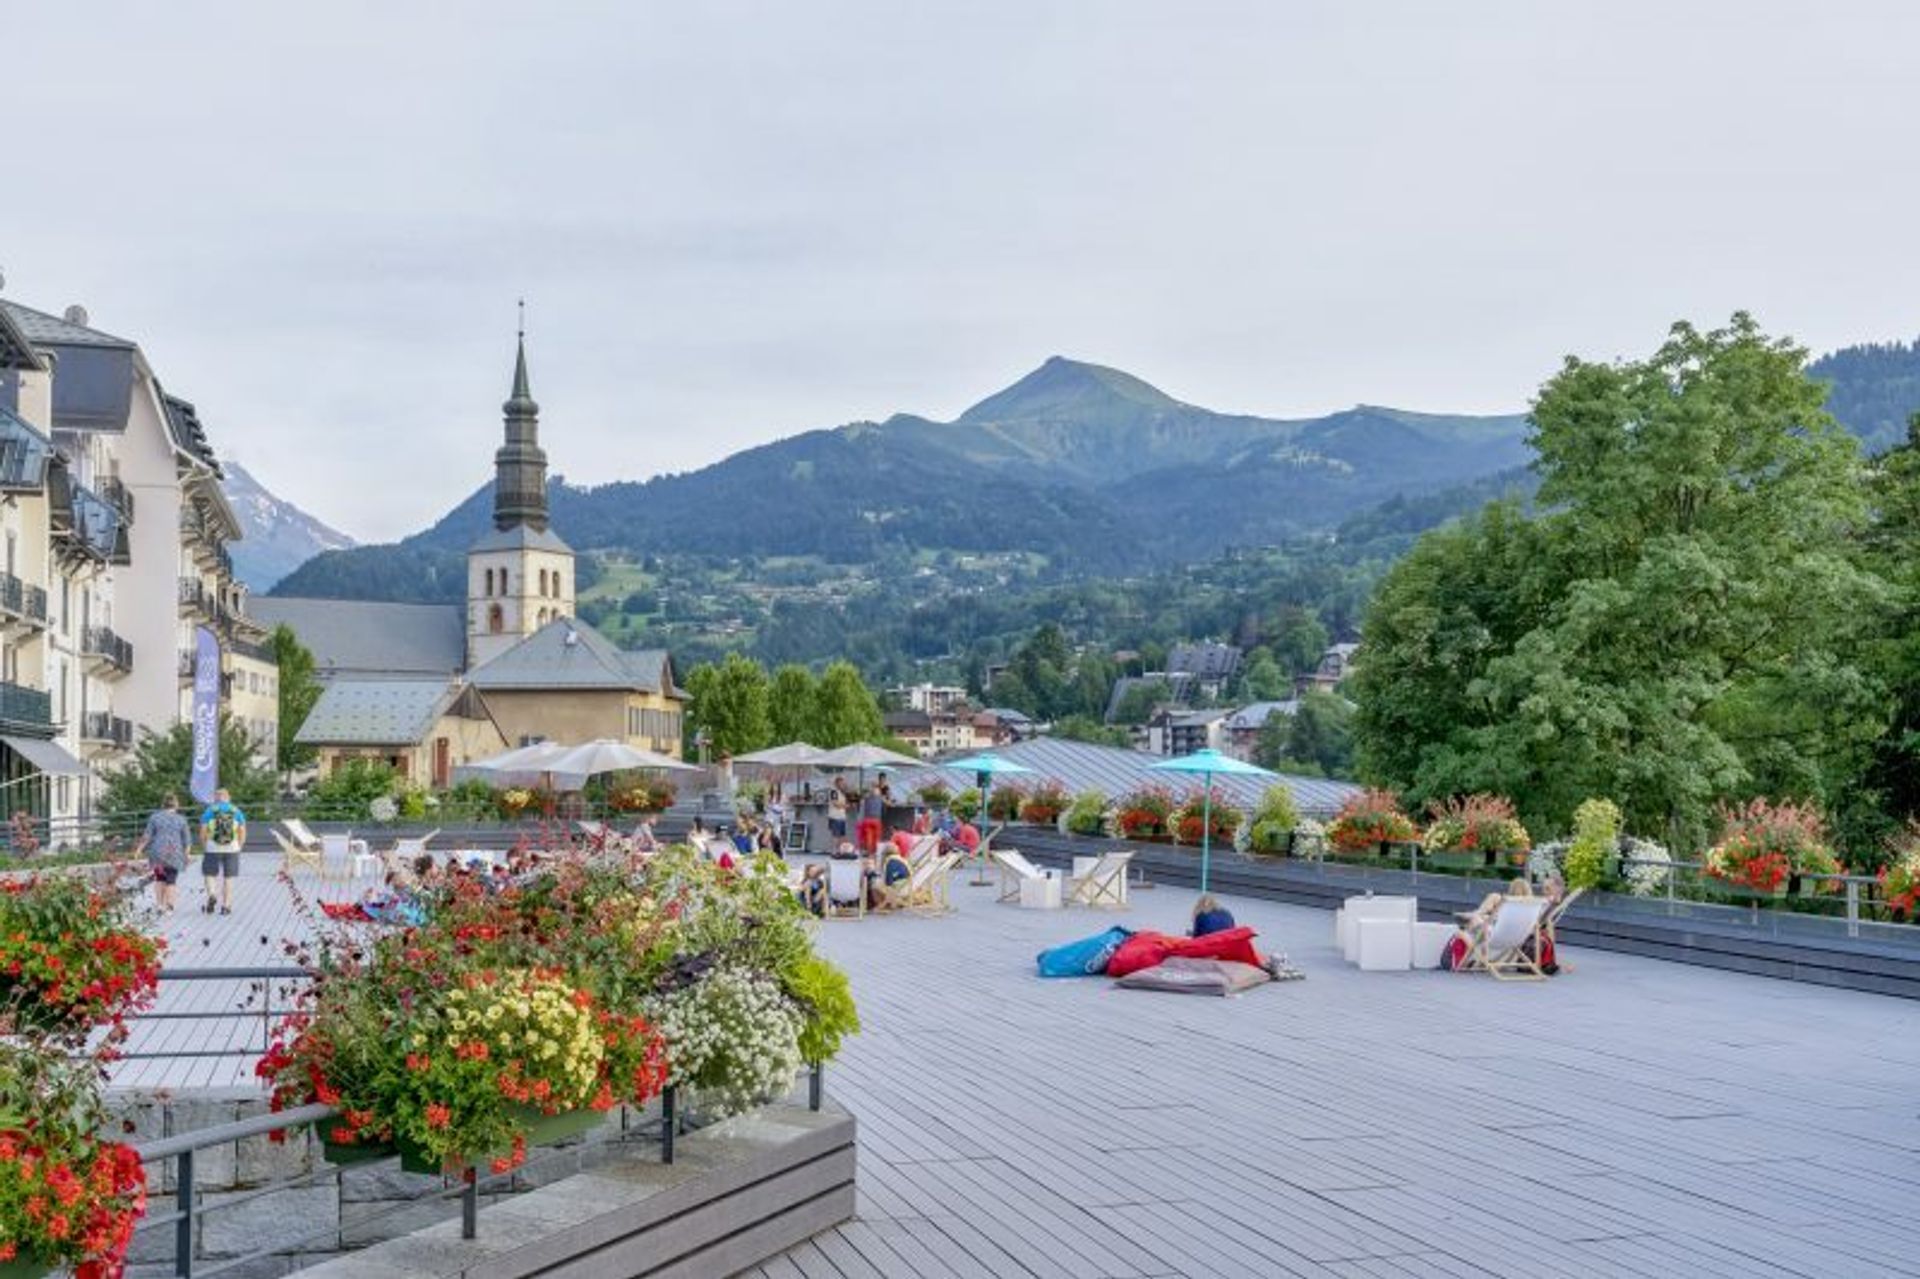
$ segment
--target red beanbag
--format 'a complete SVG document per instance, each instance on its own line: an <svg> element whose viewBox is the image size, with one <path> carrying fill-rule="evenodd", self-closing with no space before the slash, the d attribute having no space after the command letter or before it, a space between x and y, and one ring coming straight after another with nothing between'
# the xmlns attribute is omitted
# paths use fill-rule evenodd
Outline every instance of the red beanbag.
<svg viewBox="0 0 1920 1279"><path fill-rule="evenodd" d="M1117 978L1152 967L1173 956L1237 961L1258 967L1263 962L1251 942L1255 931L1250 927L1242 926L1196 938L1176 937L1149 931L1136 932L1122 944L1108 963L1106 975Z"/></svg>

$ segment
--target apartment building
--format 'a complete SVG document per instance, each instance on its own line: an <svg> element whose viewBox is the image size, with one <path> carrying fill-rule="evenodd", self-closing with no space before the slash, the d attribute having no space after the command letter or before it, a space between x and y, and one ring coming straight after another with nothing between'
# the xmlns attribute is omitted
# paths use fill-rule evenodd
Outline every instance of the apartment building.
<svg viewBox="0 0 1920 1279"><path fill-rule="evenodd" d="M225 548L242 530L219 488L220 469L191 404L166 393L137 344L93 328L78 307L59 317L0 299L0 640L0 816L20 810L62 819L88 815L98 776L124 760L143 730L162 734L187 717L192 669L178 654L190 650L194 625L210 625L222 639L223 709L243 722L268 761L277 740L277 674L263 630L249 618Z"/></svg>

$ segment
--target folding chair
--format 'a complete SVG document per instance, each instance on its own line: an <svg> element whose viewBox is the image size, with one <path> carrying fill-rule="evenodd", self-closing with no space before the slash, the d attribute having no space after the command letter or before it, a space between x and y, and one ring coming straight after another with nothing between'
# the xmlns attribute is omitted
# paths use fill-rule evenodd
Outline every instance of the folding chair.
<svg viewBox="0 0 1920 1279"><path fill-rule="evenodd" d="M1017 850L1007 849L992 849L990 855L1001 871L996 901L1000 903L1018 903L1022 884L1027 881L1045 879L1045 873L1034 865Z"/></svg>
<svg viewBox="0 0 1920 1279"><path fill-rule="evenodd" d="M1533 980L1547 977L1537 961L1537 946L1531 955L1527 945L1536 935L1541 925L1547 903L1544 899L1508 897L1502 900L1489 924L1471 936L1468 952L1460 971L1483 971L1501 980Z"/></svg>
<svg viewBox="0 0 1920 1279"><path fill-rule="evenodd" d="M1129 852L1109 852L1101 856L1085 875L1068 878L1068 900L1074 904L1092 907L1125 908L1127 904L1127 870L1133 854Z"/></svg>
<svg viewBox="0 0 1920 1279"><path fill-rule="evenodd" d="M279 830L270 828L270 832L283 853L283 869L289 872L302 865L309 867L317 873L324 873L323 856L320 846L304 847L296 843Z"/></svg>
<svg viewBox="0 0 1920 1279"><path fill-rule="evenodd" d="M864 859L855 858L833 858L828 861L827 919L845 917L864 918L866 911L866 872Z"/></svg>

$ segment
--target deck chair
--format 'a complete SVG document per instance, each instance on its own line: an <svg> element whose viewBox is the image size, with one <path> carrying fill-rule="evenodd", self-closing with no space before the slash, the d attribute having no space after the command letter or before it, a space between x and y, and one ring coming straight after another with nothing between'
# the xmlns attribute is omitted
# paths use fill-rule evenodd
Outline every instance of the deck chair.
<svg viewBox="0 0 1920 1279"><path fill-rule="evenodd" d="M1110 852L1102 855L1085 875L1068 878L1068 901L1073 904L1094 907L1125 908L1127 904L1127 870L1133 854L1129 852Z"/></svg>
<svg viewBox="0 0 1920 1279"><path fill-rule="evenodd" d="M1462 971L1483 971L1501 980L1525 980L1544 979L1547 975L1527 948L1541 926L1547 903L1544 899L1509 897L1500 903L1491 921L1476 935L1471 935L1468 953L1460 967Z"/></svg>
<svg viewBox="0 0 1920 1279"><path fill-rule="evenodd" d="M907 879L892 885L881 885L882 902L891 909L908 909L930 913L943 913L951 909L948 891L948 880L953 866L959 862L959 856L951 854L935 854L915 867Z"/></svg>
<svg viewBox="0 0 1920 1279"><path fill-rule="evenodd" d="M1045 873L1017 850L1005 849L992 849L990 855L1001 871L996 901L1000 903L1018 903L1022 884L1027 881L1045 879Z"/></svg>
<svg viewBox="0 0 1920 1279"><path fill-rule="evenodd" d="M349 879L357 876L364 869L371 869L367 862L377 865L365 840L355 838L349 833L329 834L321 837L322 875Z"/></svg>
<svg viewBox="0 0 1920 1279"><path fill-rule="evenodd" d="M1561 956L1556 929L1557 923L1570 907L1587 889L1583 887L1573 889L1543 915L1539 930L1542 935L1551 941L1555 961L1560 971L1571 971L1571 965Z"/></svg>
<svg viewBox="0 0 1920 1279"><path fill-rule="evenodd" d="M905 855L910 867L918 868L938 853L942 844L941 836L935 832L917 836L911 841Z"/></svg>
<svg viewBox="0 0 1920 1279"><path fill-rule="evenodd" d="M283 853L283 869L290 872L298 866L308 866L317 873L324 873L323 851L317 843L309 847L298 844L280 830L270 828L270 832Z"/></svg>
<svg viewBox="0 0 1920 1279"><path fill-rule="evenodd" d="M280 823L292 842L298 847L305 849L319 850L322 840L308 828L302 818L286 818Z"/></svg>
<svg viewBox="0 0 1920 1279"><path fill-rule="evenodd" d="M429 852L428 845L440 832L436 829L422 836L396 838L393 848L382 856L384 868L388 873L411 873L412 863L419 857Z"/></svg>
<svg viewBox="0 0 1920 1279"><path fill-rule="evenodd" d="M856 858L834 858L828 860L828 873L827 918L863 918L866 912L866 882L864 861Z"/></svg>

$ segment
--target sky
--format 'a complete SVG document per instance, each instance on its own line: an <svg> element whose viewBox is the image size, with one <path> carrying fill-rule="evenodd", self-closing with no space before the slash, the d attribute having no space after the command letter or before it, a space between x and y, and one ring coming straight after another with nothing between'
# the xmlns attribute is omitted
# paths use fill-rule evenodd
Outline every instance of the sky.
<svg viewBox="0 0 1920 1279"><path fill-rule="evenodd" d="M7 298L54 312L82 302L98 328L139 341L167 388L196 402L217 446L282 496L364 541L421 529L488 479L511 369L516 299L527 299L529 361L552 468L581 484L687 470L801 430L910 411L946 420L1058 353L1124 368L1183 400L1222 410L1305 417L1364 402L1439 412L1516 411L1568 353L1603 359L1649 353L1676 318L1716 324L1740 308L1814 349L1920 335L1920 163L1920 6L1899 0L1488 3L1198 2L722 3L202 4L17 5L1 19L11 120L0 249Z"/></svg>

